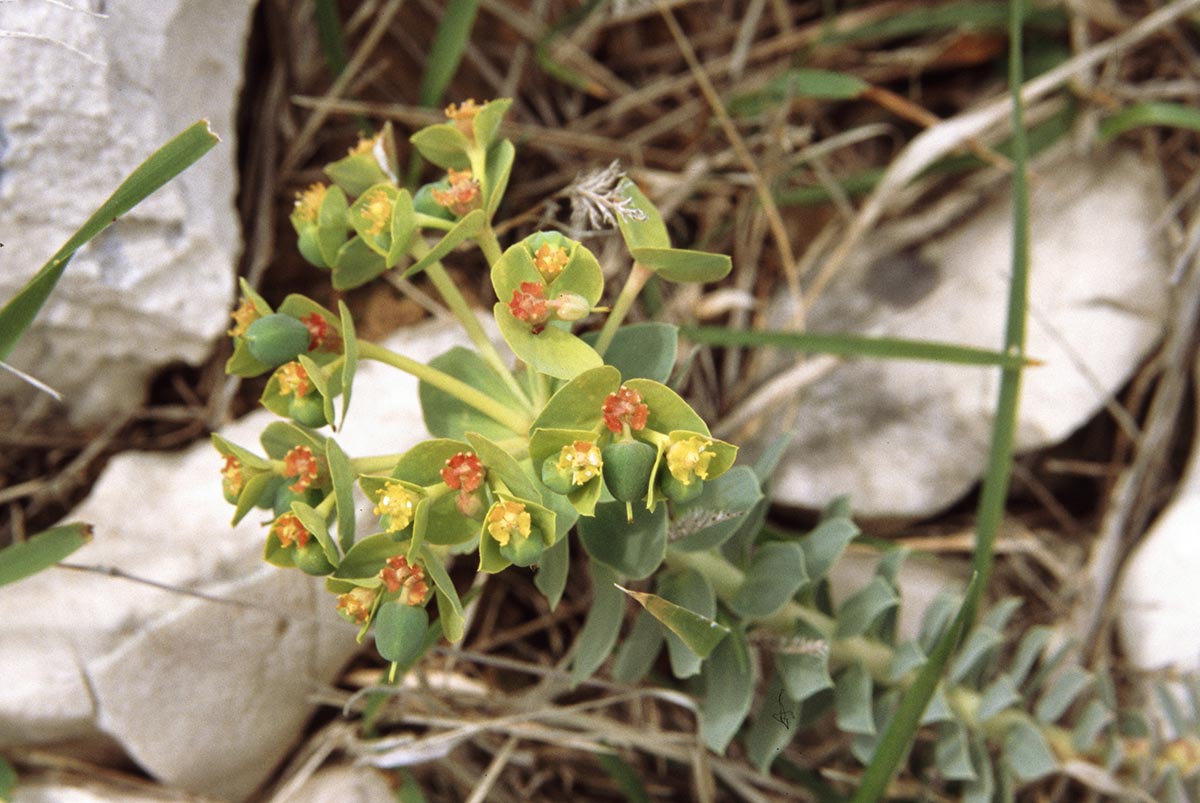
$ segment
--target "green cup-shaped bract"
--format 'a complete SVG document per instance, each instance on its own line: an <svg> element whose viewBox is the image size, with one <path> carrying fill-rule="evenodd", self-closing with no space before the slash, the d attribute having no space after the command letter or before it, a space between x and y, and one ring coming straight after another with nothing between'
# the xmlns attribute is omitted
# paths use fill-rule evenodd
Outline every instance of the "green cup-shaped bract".
<svg viewBox="0 0 1200 803"><path fill-rule="evenodd" d="M291 512L291 503L296 500L314 507L320 503L325 495L321 489L311 488L299 493L291 490L286 482L281 482L273 485L273 509L276 517Z"/></svg>
<svg viewBox="0 0 1200 803"><path fill-rule="evenodd" d="M321 545L315 538L311 538L306 545L296 547L295 560L297 567L307 574L318 576L325 576L334 571L334 567L325 554Z"/></svg>
<svg viewBox="0 0 1200 803"><path fill-rule="evenodd" d="M499 551L501 555L515 565L523 567L531 566L537 563L545 548L545 541L542 531L536 527L532 527L528 537L523 537L518 534L513 534L508 543L500 547Z"/></svg>
<svg viewBox="0 0 1200 803"><path fill-rule="evenodd" d="M668 471L664 470L660 473L659 486L663 493L674 502L681 503L690 501L698 497L703 489L704 481L697 477L693 478L692 482L686 485Z"/></svg>
<svg viewBox="0 0 1200 803"><path fill-rule="evenodd" d="M648 490L651 475L657 455L656 450L648 444L637 440L611 442L602 452L604 481L613 497L622 502L632 502L644 498Z"/></svg>
<svg viewBox="0 0 1200 803"><path fill-rule="evenodd" d="M571 472L570 468L562 469L558 467L558 455L552 455L544 459L541 470L541 477L543 484L553 492L565 495L574 489L571 478Z"/></svg>
<svg viewBox="0 0 1200 803"><path fill-rule="evenodd" d="M313 429L318 429L329 423L325 415L323 397L315 390L311 390L306 395L299 397L293 395L288 404L288 415L298 423Z"/></svg>
<svg viewBox="0 0 1200 803"><path fill-rule="evenodd" d="M310 336L307 326L299 320L288 315L276 313L258 319L251 323L245 332L244 339L252 356L259 361L272 367L277 367L307 352Z"/></svg>

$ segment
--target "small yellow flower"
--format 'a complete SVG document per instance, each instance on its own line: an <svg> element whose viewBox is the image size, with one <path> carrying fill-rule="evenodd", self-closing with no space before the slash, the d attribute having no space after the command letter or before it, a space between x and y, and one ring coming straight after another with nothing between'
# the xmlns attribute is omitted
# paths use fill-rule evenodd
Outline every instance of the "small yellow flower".
<svg viewBox="0 0 1200 803"><path fill-rule="evenodd" d="M407 528L411 523L419 496L397 482L387 482L380 494L374 513L379 516L387 516L389 520L386 528L386 532L395 533L400 532Z"/></svg>
<svg viewBox="0 0 1200 803"><path fill-rule="evenodd" d="M562 271L568 261L569 257L566 247L554 246L549 243L543 243L534 254L534 264L547 283L552 282Z"/></svg>
<svg viewBox="0 0 1200 803"><path fill-rule="evenodd" d="M449 190L431 189L431 195L434 202L448 209L455 215L463 216L481 206L480 187L480 181L475 178L470 170L461 171L450 169L448 175Z"/></svg>
<svg viewBox="0 0 1200 803"><path fill-rule="evenodd" d="M488 524L486 529L501 546L507 546L514 531L523 537L529 537L531 530L532 520L523 503L512 501L498 501L490 510L487 517Z"/></svg>
<svg viewBox="0 0 1200 803"><path fill-rule="evenodd" d="M363 154L370 154L373 150L378 140L378 135L373 136L361 136L356 144L349 148L347 152L349 156L353 156Z"/></svg>
<svg viewBox="0 0 1200 803"><path fill-rule="evenodd" d="M295 204L294 215L304 222L316 223L320 208L324 200L328 187L322 183L314 183L305 190L297 194Z"/></svg>
<svg viewBox="0 0 1200 803"><path fill-rule="evenodd" d="M393 209L393 204L387 193L381 189L376 189L365 197L363 204L359 209L359 214L368 225L367 233L373 236L377 236L381 234L390 226Z"/></svg>
<svg viewBox="0 0 1200 803"><path fill-rule="evenodd" d="M307 373L303 366L296 360L282 365L276 372L280 395L289 395L294 394L297 399L305 396L310 388L310 381Z"/></svg>
<svg viewBox="0 0 1200 803"><path fill-rule="evenodd" d="M347 617L360 624L366 621L370 614L371 608L378 593L376 589L357 587L348 592L337 597L337 610Z"/></svg>
<svg viewBox="0 0 1200 803"><path fill-rule="evenodd" d="M573 444L564 446L561 451L556 466L560 471L571 470L571 480L573 485L580 486L600 475L603 463L600 450L595 444L584 441L576 440Z"/></svg>
<svg viewBox="0 0 1200 803"><path fill-rule="evenodd" d="M708 479L708 467L715 453L708 449L712 442L697 436L691 436L683 440L676 441L669 446L666 454L668 468L673 477L685 486L690 486L695 478Z"/></svg>
<svg viewBox="0 0 1200 803"><path fill-rule="evenodd" d="M244 483L241 464L233 454L225 454L224 459L224 464L221 470L223 491L227 499L235 500L242 490Z"/></svg>
<svg viewBox="0 0 1200 803"><path fill-rule="evenodd" d="M481 108L473 99L469 99L460 104L450 103L444 110L445 115L464 136L473 141L474 137L473 121L476 115Z"/></svg>
<svg viewBox="0 0 1200 803"><path fill-rule="evenodd" d="M239 306L233 311L232 315L234 322L234 326L226 333L233 337L240 337L244 335L249 325L260 317L257 309L251 300L243 297L240 302Z"/></svg>
<svg viewBox="0 0 1200 803"><path fill-rule="evenodd" d="M275 520L271 527L271 531L276 535L282 547L287 548L294 544L300 547L305 546L308 542L310 535L297 516L290 513L285 513Z"/></svg>

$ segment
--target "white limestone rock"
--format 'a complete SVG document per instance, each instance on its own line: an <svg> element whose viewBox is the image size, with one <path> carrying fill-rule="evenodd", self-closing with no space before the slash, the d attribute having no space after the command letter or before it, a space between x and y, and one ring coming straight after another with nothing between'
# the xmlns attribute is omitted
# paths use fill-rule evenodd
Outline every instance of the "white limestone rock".
<svg viewBox="0 0 1200 803"><path fill-rule="evenodd" d="M1083 158L1062 156L1035 164L1032 181L1030 313L1027 352L1045 363L1025 371L1017 437L1022 452L1059 442L1091 418L1136 369L1160 336L1166 309L1169 268L1156 221L1164 203L1158 166L1124 150ZM819 509L839 495L850 494L856 514L871 517L919 517L934 514L955 502L975 484L984 470L999 379L999 370L911 361L860 359L839 364L795 397L794 438L775 476L774 493L778 502ZM963 222L915 249L852 266L815 304L807 322L811 331L868 333L997 349L1003 344L1011 250L1011 198L1005 192ZM773 440L790 425L775 414L757 436Z"/></svg>
<svg viewBox="0 0 1200 803"><path fill-rule="evenodd" d="M94 523L95 540L70 557L70 563L120 568L123 572L224 600L216 602L107 576L55 568L0 590L0 745L114 740L147 772L171 786L228 799L244 799L262 783L295 742L312 708L307 694L319 684L329 682L355 650L355 629L336 617L333 600L317 579L262 564L263 511L253 511L235 528L228 526L232 511L221 495L218 454L206 442L179 453L130 453L113 458L89 497L68 518ZM422 423L414 378L375 363L363 363L358 371L348 425L336 438L351 456L403 452L428 436ZM437 322L409 330L386 341L391 348L423 361L465 341L457 328ZM257 437L273 416L259 412L222 431L223 437L257 451ZM359 513L371 513L364 501Z"/></svg>
<svg viewBox="0 0 1200 803"><path fill-rule="evenodd" d="M284 798L278 803L395 803L397 796L379 772L369 767L335 766L318 771L298 789Z"/></svg>
<svg viewBox="0 0 1200 803"><path fill-rule="evenodd" d="M1195 592L1200 575L1200 440L1193 445L1189 470L1170 505L1166 508L1128 559L1123 569L1118 590L1118 629L1127 662L1146 672L1173 668L1181 673L1200 673L1200 596Z"/></svg>
<svg viewBox="0 0 1200 803"><path fill-rule="evenodd" d="M80 425L121 416L141 404L146 379L153 370L171 361L201 362L227 325L240 237L234 202L236 187L234 121L242 74L243 54L253 0L160 0L150 3L125 0L72 4L40 2L0 3L0 29L21 36L0 38L0 208L5 210L0 253L0 301L9 299L142 160L189 124L206 117L224 142L77 253L35 325L15 351L10 362L65 393L71 417ZM0 376L0 397L25 398L33 391L6 374Z"/></svg>

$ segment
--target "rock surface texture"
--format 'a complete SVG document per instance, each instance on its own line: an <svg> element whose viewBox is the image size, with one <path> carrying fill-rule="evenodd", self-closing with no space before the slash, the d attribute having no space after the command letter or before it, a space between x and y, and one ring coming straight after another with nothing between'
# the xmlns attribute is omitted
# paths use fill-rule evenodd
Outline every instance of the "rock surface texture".
<svg viewBox="0 0 1200 803"><path fill-rule="evenodd" d="M0 253L0 299L9 299L113 191L134 167L183 128L206 117L224 142L78 253L37 321L12 357L13 364L63 392L75 422L90 423L124 415L141 404L146 376L170 361L201 362L227 324L240 234L233 202L236 189L234 123L252 0L113 0L73 4L38 2L0 3L0 29L20 37L0 37L0 208L5 210ZM0 396L28 397L32 390L7 375L0 376Z"/></svg>
<svg viewBox="0 0 1200 803"><path fill-rule="evenodd" d="M313 708L308 694L320 684L330 682L355 649L355 628L335 616L333 599L315 578L265 565L261 559L266 511L253 511L235 528L228 526L232 511L221 495L218 454L207 442L177 454L127 453L113 459L88 498L68 519L92 522L96 539L70 557L69 563L118 569L195 595L103 575L55 568L0 590L0 745L70 742L97 750L115 743L143 768L169 786L224 799L241 800L258 788L295 744ZM405 451L428 436L422 424L414 378L368 362L359 367L348 424L335 438L352 457ZM465 341L456 328L439 323L407 330L385 345L423 361ZM222 431L222 436L256 451L259 433L274 416L259 412ZM360 499L363 533L378 526L368 504Z"/></svg>
<svg viewBox="0 0 1200 803"><path fill-rule="evenodd" d="M1030 310L1027 353L1043 362L1025 372L1017 437L1021 451L1060 442L1093 416L1136 369L1160 335L1166 307L1169 268L1156 222L1164 204L1158 166L1119 150L1081 157L1061 156L1034 164L1032 178ZM999 370L911 361L862 359L845 361L795 396L794 441L780 466L773 489L779 502L819 509L838 495L850 493L856 514L873 517L919 517L934 514L958 500L982 476L999 380ZM1005 193L936 237L903 252L872 258L848 269L815 304L807 322L811 331L884 335L997 349L1003 344L1011 250L1011 198ZM773 414L769 439L788 428Z"/></svg>

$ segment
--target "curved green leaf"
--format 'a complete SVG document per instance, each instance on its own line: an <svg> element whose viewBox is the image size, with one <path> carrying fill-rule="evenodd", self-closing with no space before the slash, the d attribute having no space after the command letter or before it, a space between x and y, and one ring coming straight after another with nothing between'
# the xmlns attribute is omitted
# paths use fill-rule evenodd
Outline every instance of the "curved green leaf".
<svg viewBox="0 0 1200 803"><path fill-rule="evenodd" d="M382 657L389 661L405 666L416 660L424 650L426 634L429 626L429 615L424 607L407 605L397 601L388 601L381 604L374 620L374 636L376 647Z"/></svg>
<svg viewBox="0 0 1200 803"><path fill-rule="evenodd" d="M726 277L732 269L731 258L725 255L684 249L639 247L631 249L631 254L637 262L660 277L669 281L684 283L705 283L718 281Z"/></svg>
<svg viewBox="0 0 1200 803"><path fill-rule="evenodd" d="M596 561L627 577L637 580L647 578L660 566L666 555L667 543L667 517L665 507L660 506L652 513L639 505L632 508L632 521L628 520L626 504L615 502L598 504L594 517L582 517L577 525L580 540L588 554Z"/></svg>
<svg viewBox="0 0 1200 803"><path fill-rule="evenodd" d="M517 357L542 373L561 379L571 379L586 370L602 366L604 362L595 350L573 334L552 324L548 325L536 335L532 332L528 324L515 318L506 303L497 303L494 307L494 314L502 336Z"/></svg>
<svg viewBox="0 0 1200 803"><path fill-rule="evenodd" d="M614 648L624 616L625 598L617 584L619 576L606 566L592 561L589 565L592 582L592 601L583 627L576 640L571 675L573 683L577 684L588 678L602 665Z"/></svg>

